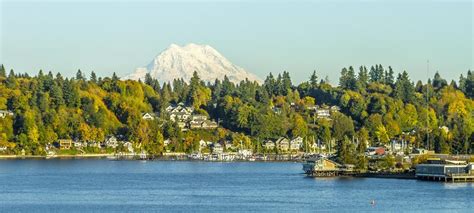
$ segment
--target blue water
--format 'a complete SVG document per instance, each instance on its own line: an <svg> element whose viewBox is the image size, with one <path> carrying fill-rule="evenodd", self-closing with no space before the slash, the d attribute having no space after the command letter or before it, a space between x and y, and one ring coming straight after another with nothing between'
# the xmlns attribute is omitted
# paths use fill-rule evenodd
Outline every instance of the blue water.
<svg viewBox="0 0 474 213"><path fill-rule="evenodd" d="M474 212L474 183L454 183L428 182L413 180L346 178L334 178L316 179L304 177L299 163L270 163L248 162L218 163L204 162L146 161L72 160L61 160L0 160L0 212L168 212L172 211L187 212L204 212L217 211L221 212L242 211L308 212L321 211L351 212L356 211L390 211L394 212L415 211L445 211ZM377 201L374 206L370 204L371 199Z"/></svg>

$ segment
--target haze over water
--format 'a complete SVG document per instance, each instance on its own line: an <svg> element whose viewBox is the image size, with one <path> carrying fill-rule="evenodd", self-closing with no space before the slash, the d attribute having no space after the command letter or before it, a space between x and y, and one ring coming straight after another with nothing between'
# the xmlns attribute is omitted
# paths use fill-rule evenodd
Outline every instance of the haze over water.
<svg viewBox="0 0 474 213"><path fill-rule="evenodd" d="M303 212L326 211L346 212L351 211L394 211L398 212L415 211L448 211L471 212L474 207L473 193L474 183L454 183L428 182L414 180L343 178L314 179L306 177L302 172L300 163L281 163L236 162L228 163L149 161L69 160L58 160L8 160L0 161L0 212L20 211L25 212L118 212L178 211L183 212L196 211L200 212L219 211L292 211ZM376 200L375 206L370 204L371 200Z"/></svg>

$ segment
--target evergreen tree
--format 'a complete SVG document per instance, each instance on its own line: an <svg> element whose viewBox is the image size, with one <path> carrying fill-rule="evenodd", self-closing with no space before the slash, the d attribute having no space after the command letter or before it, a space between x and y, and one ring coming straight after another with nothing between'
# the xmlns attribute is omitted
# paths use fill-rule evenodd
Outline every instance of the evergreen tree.
<svg viewBox="0 0 474 213"><path fill-rule="evenodd" d="M276 82L272 73L269 73L269 74L266 78L264 82L263 86L267 92L270 96L275 95L274 90L276 87Z"/></svg>
<svg viewBox="0 0 474 213"><path fill-rule="evenodd" d="M6 71L3 64L1 64L0 67L0 77L6 77Z"/></svg>
<svg viewBox="0 0 474 213"><path fill-rule="evenodd" d="M396 98L400 99L406 103L410 102L413 100L414 96L414 92L415 90L413 84L410 80L406 71L405 71L401 74L399 74L396 82L395 87L394 93Z"/></svg>
<svg viewBox="0 0 474 213"><path fill-rule="evenodd" d="M385 77L385 84L392 86L394 83L394 72L391 66L390 65L387 72L386 70Z"/></svg>
<svg viewBox="0 0 474 213"><path fill-rule="evenodd" d="M357 81L357 86L359 90L360 91L365 89L368 83L369 79L367 68L364 66L360 66Z"/></svg>
<svg viewBox="0 0 474 213"><path fill-rule="evenodd" d="M76 74L76 80L85 80L84 76L81 70L79 69Z"/></svg>
<svg viewBox="0 0 474 213"><path fill-rule="evenodd" d="M341 88L346 89L355 90L356 88L357 81L356 79L354 70L352 66L350 66L349 69L343 68L341 71L340 81L339 83L341 87Z"/></svg>
<svg viewBox="0 0 474 213"><path fill-rule="evenodd" d="M313 89L317 88L318 84L318 77L315 70L314 70L310 78L310 83L311 89Z"/></svg>
<svg viewBox="0 0 474 213"><path fill-rule="evenodd" d="M92 83L96 83L97 84L98 83L97 78L97 77L94 71L92 71L90 76L90 80Z"/></svg>
<svg viewBox="0 0 474 213"><path fill-rule="evenodd" d="M432 86L437 90L438 90L444 87L445 86L447 86L447 81L445 79L441 78L440 74L437 71L434 76L434 78L432 82Z"/></svg>
<svg viewBox="0 0 474 213"><path fill-rule="evenodd" d="M290 90L292 89L292 85L291 78L288 72L284 71L283 74L281 82L282 82L282 89L281 94L283 95L287 95Z"/></svg>
<svg viewBox="0 0 474 213"><path fill-rule="evenodd" d="M145 84L152 86L153 84L153 79L150 74L151 73L146 73L145 78Z"/></svg>
<svg viewBox="0 0 474 213"><path fill-rule="evenodd" d="M467 74L466 79L464 85L464 91L467 97L474 98L474 74L470 69Z"/></svg>
<svg viewBox="0 0 474 213"><path fill-rule="evenodd" d="M13 69L11 69L6 81L6 86L9 88L16 88L17 81L16 78L15 74Z"/></svg>

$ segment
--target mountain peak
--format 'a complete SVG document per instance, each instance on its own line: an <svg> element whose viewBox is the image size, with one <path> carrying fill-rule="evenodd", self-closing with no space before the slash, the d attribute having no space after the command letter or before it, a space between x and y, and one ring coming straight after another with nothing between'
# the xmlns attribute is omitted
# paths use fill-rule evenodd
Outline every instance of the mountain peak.
<svg viewBox="0 0 474 213"><path fill-rule="evenodd" d="M233 64L215 49L208 45L203 45L192 43L190 43L184 46L180 46L176 44L172 44L155 58L148 66L137 68L134 73L133 73L123 78L133 80L144 79L146 74L148 73L160 82L171 82L175 79L184 79L186 82L190 80L194 71L196 71L202 80L209 82L213 82L217 79L222 80L226 75L232 82L237 83L246 79L260 83L262 82L257 76L244 70L244 69Z"/></svg>

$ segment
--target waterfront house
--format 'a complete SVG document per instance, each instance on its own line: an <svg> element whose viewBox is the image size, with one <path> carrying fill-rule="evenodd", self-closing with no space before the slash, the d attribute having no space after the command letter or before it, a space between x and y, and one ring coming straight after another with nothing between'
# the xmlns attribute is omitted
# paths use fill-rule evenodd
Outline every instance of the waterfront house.
<svg viewBox="0 0 474 213"><path fill-rule="evenodd" d="M142 119L147 120L154 120L155 118L154 113L142 113Z"/></svg>
<svg viewBox="0 0 474 213"><path fill-rule="evenodd" d="M307 160L303 165L303 170L304 170L306 174L312 174L315 172L334 172L339 171L339 169L343 166L333 161L326 158L321 157L310 160ZM325 175L320 175L323 176L327 176Z"/></svg>
<svg viewBox="0 0 474 213"><path fill-rule="evenodd" d="M230 149L234 149L237 147L234 146L232 141L228 141L228 140L224 142L224 145L226 150Z"/></svg>
<svg viewBox="0 0 474 213"><path fill-rule="evenodd" d="M115 149L118 145L118 141L116 137L115 136L111 136L107 138L105 142L105 146L109 148L113 148Z"/></svg>
<svg viewBox="0 0 474 213"><path fill-rule="evenodd" d="M290 150L295 151L295 150L299 150L302 146L303 142L303 138L299 136L295 138L290 141Z"/></svg>
<svg viewBox="0 0 474 213"><path fill-rule="evenodd" d="M212 153L215 154L221 154L223 153L223 149L222 145L218 143L214 143L212 146Z"/></svg>
<svg viewBox="0 0 474 213"><path fill-rule="evenodd" d="M8 150L7 149L7 147L5 146L0 146L0 152Z"/></svg>
<svg viewBox="0 0 474 213"><path fill-rule="evenodd" d="M80 141L76 140L73 142L74 147L77 148L81 148L85 146L86 144Z"/></svg>
<svg viewBox="0 0 474 213"><path fill-rule="evenodd" d="M8 110L0 110L0 118L6 118L8 116L14 116L14 113Z"/></svg>
<svg viewBox="0 0 474 213"><path fill-rule="evenodd" d="M276 144L277 148L281 151L288 151L289 149L289 140L287 138L281 137L278 140L277 138Z"/></svg>
<svg viewBox="0 0 474 213"><path fill-rule="evenodd" d="M208 146L207 145L206 141L205 141L201 139L199 142L200 146L200 147L204 148Z"/></svg>
<svg viewBox="0 0 474 213"><path fill-rule="evenodd" d="M267 150L274 150L275 146L275 143L271 140L267 140L264 144L264 148Z"/></svg>
<svg viewBox="0 0 474 213"><path fill-rule="evenodd" d="M59 147L61 150L70 149L72 148L73 142L71 139L61 139L58 141Z"/></svg>
<svg viewBox="0 0 474 213"><path fill-rule="evenodd" d="M127 141L123 143L123 147L125 147L129 153L134 153L133 144L131 142Z"/></svg>
<svg viewBox="0 0 474 213"><path fill-rule="evenodd" d="M238 155L244 158L248 158L248 157L252 156L253 152L251 150L247 149L239 149L238 151Z"/></svg>

